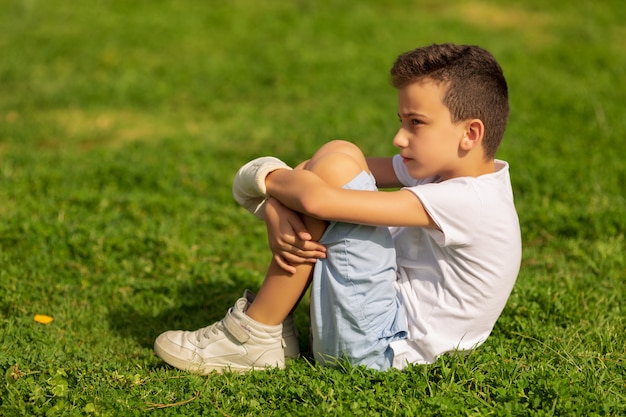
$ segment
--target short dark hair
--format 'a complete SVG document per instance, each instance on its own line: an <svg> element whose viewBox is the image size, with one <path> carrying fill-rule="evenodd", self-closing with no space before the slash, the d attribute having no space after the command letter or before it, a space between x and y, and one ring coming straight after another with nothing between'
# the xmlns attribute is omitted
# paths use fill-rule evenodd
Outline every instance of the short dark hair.
<svg viewBox="0 0 626 417"><path fill-rule="evenodd" d="M425 78L448 85L442 102L450 111L453 123L474 118L480 119L485 126L483 145L486 159L494 157L503 137L509 115L508 88L502 69L491 53L477 46L469 45L437 44L418 48L400 55L391 69L392 84L399 89Z"/></svg>

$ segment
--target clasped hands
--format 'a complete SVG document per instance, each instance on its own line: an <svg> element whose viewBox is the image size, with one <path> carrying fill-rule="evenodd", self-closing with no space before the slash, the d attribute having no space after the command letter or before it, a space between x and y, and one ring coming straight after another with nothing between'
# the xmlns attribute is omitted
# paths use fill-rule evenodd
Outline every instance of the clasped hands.
<svg viewBox="0 0 626 417"><path fill-rule="evenodd" d="M258 218L264 220L266 224L269 244L274 259L281 269L290 274L295 274L297 265L315 263L317 259L324 258L326 254L326 248L318 242L313 241L299 214L285 206L276 199L269 196L265 186L265 178L272 172L278 169L293 169L278 159L273 157L261 157L247 163L238 170L234 180L232 190L235 200Z"/></svg>

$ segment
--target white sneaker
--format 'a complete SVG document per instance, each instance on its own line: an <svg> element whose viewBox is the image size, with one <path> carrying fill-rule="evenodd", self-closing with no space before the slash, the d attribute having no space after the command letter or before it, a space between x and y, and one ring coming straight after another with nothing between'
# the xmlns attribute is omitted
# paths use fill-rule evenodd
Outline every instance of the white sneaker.
<svg viewBox="0 0 626 417"><path fill-rule="evenodd" d="M229 309L224 319L209 326L192 332L186 331L168 331L163 333L155 340L154 349L155 353L168 364L180 369L201 374L208 374L214 371L220 372L228 370L242 372L250 370L261 370L271 367L284 368L285 357L282 340L282 324L272 326L259 323L248 317L245 313L248 303L247 298L240 298L233 308Z"/></svg>
<svg viewBox="0 0 626 417"><path fill-rule="evenodd" d="M289 314L282 323L283 327L282 334L285 358L294 359L298 358L300 355L300 351L298 339L298 332L295 326L294 318L293 314ZM256 294L248 289L244 291L243 297L247 299L249 303L252 303L256 297Z"/></svg>

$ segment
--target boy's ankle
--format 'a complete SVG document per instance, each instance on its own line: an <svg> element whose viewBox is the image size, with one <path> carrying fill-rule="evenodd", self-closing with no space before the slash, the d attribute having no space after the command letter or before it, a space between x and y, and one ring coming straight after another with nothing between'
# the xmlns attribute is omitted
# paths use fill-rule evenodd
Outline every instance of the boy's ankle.
<svg viewBox="0 0 626 417"><path fill-rule="evenodd" d="M248 300L249 304L246 313L249 317L259 323L270 325L277 325L283 322L285 317L280 316L276 316L276 311L265 311L261 308L258 308L254 303L256 298L256 294L251 291L246 289L244 293L244 297Z"/></svg>
<svg viewBox="0 0 626 417"><path fill-rule="evenodd" d="M295 323L294 317L291 312L282 322L283 327L282 334L282 342L284 349L286 358L294 359L300 357L300 350L298 338L298 332ZM244 291L243 297L247 299L249 304L252 304L256 297L255 293L248 289ZM255 318L249 315L246 310L246 315L257 322L262 323Z"/></svg>

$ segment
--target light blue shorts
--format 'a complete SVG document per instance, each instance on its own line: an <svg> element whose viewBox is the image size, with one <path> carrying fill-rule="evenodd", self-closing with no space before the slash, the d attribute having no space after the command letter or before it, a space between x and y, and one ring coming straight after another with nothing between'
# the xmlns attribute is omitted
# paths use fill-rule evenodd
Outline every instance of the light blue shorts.
<svg viewBox="0 0 626 417"><path fill-rule="evenodd" d="M407 333L406 321L403 311L400 307L394 283L396 279L396 255L392 238L387 228L345 223L331 222L320 240L327 248L327 257L317 262L314 269L311 291L311 316L312 348L316 361L330 366L344 359L355 365L364 365L370 369L384 370L392 366L393 352L389 345L393 341L405 338ZM364 171L343 187L349 189L376 190L375 179Z"/></svg>

